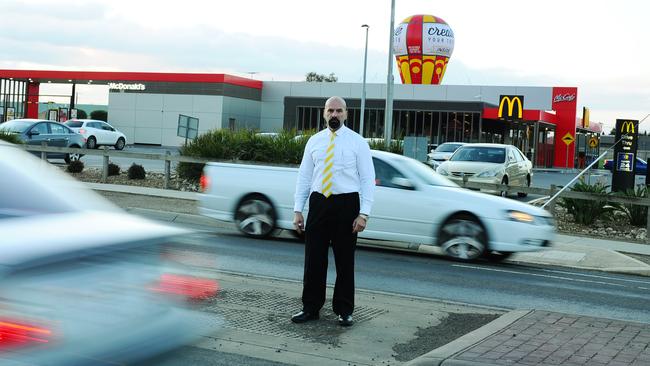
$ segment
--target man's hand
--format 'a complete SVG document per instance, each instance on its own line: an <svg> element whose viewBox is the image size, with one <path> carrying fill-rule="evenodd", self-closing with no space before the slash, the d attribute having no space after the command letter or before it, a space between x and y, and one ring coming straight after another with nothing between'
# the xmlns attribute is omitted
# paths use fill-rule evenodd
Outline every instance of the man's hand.
<svg viewBox="0 0 650 366"><path fill-rule="evenodd" d="M304 230L304 220L303 216L301 212L295 212L294 217L293 223L296 230L299 234L302 234Z"/></svg>
<svg viewBox="0 0 650 366"><path fill-rule="evenodd" d="M365 218L361 216L359 216L354 220L353 225L352 232L355 233L361 232L365 229L367 222Z"/></svg>

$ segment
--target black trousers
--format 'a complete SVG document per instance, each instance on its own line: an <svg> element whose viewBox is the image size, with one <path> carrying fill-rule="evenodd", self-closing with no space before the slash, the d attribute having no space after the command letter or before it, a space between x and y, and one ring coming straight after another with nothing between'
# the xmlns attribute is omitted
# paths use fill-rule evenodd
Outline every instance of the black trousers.
<svg viewBox="0 0 650 366"><path fill-rule="evenodd" d="M305 258L302 299L304 311L317 312L321 309L325 302L329 246L332 245L336 267L336 280L332 302L334 314L351 315L354 309L354 255L356 247L357 234L352 232L354 219L359 215L359 196L357 192L330 196L326 198L321 193L313 192L309 200L309 211L305 229Z"/></svg>

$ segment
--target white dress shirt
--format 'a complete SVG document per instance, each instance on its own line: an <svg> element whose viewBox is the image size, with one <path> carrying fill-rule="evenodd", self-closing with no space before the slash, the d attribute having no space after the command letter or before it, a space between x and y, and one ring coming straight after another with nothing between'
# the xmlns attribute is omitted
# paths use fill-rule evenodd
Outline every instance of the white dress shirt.
<svg viewBox="0 0 650 366"><path fill-rule="evenodd" d="M332 195L347 193L358 192L360 196L360 214L370 215L373 200L375 184L375 173L369 146L365 139L355 132L343 125L336 132L334 143L334 162L333 166ZM331 131L327 128L312 136L307 142L300 167L295 193L294 212L302 212L308 198L312 192L321 192L323 172L325 165L326 150L330 142Z"/></svg>

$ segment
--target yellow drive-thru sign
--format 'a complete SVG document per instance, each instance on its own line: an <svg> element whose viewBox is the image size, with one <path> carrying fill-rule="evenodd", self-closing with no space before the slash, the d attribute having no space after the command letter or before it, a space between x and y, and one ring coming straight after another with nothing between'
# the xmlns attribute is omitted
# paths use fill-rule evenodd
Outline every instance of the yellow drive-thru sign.
<svg viewBox="0 0 650 366"><path fill-rule="evenodd" d="M589 143L589 147L594 148L596 148L598 145L598 139L595 137L591 137L589 140L588 145Z"/></svg>

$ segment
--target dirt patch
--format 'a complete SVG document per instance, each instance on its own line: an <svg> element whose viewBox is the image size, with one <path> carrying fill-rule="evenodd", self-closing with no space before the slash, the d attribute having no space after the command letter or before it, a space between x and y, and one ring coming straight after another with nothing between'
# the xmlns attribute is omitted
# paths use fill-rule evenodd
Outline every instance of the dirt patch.
<svg viewBox="0 0 650 366"><path fill-rule="evenodd" d="M448 317L444 318L438 325L425 328L419 328L415 335L415 339L408 342L394 345L392 349L396 352L395 359L399 361L408 361L420 356L430 351L440 347L494 320L500 316L499 314L479 314L449 313Z"/></svg>

